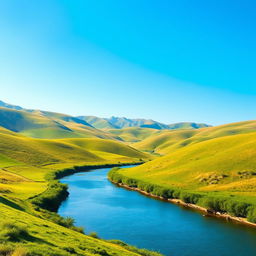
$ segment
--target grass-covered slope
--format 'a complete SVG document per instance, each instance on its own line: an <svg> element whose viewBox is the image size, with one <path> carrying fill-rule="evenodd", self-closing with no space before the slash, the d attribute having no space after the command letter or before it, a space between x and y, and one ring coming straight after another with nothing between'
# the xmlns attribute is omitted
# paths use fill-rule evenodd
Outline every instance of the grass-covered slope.
<svg viewBox="0 0 256 256"><path fill-rule="evenodd" d="M134 159L138 158L146 160L151 158L150 156L135 149L123 143L116 141L103 139L93 138L81 139L83 138L79 139L63 139L59 141L81 148L85 148L96 154L97 154L102 157L102 153L107 153L115 155L116 157L120 156L134 158Z"/></svg>
<svg viewBox="0 0 256 256"><path fill-rule="evenodd" d="M135 256L144 255L161 256L158 254L144 251L128 246L120 246L121 244L113 243L91 237L56 224L50 221L45 220L32 215L4 204L0 203L0 214L1 218L0 227L0 255L21 256L29 255L42 256L58 256L83 255L90 256L94 255L101 256L105 255L112 256L122 255L123 256Z"/></svg>
<svg viewBox="0 0 256 256"><path fill-rule="evenodd" d="M113 129L118 128L118 127L111 123L105 118L102 118L94 116L79 116L76 118L78 118L85 121L89 123L94 127L98 129Z"/></svg>
<svg viewBox="0 0 256 256"><path fill-rule="evenodd" d="M4 129L0 130L0 154L8 158L25 164L36 165L45 165L57 163L65 163L94 162L108 160L105 156L106 153L109 153L117 159L122 158L128 161L132 159L148 159L150 156L133 148L116 141L96 138L62 139L51 140L30 138L14 133L9 132Z"/></svg>
<svg viewBox="0 0 256 256"><path fill-rule="evenodd" d="M162 133L151 136L137 143L134 143L132 146L138 149L144 151L152 152L160 154L166 154L174 151L179 148L180 148L203 141L204 141L220 137L229 136L239 134L248 133L256 131L256 121L244 121L246 122L241 122L212 127L203 128L195 130L196 129L190 130L183 130L163 131Z"/></svg>
<svg viewBox="0 0 256 256"><path fill-rule="evenodd" d="M151 136L155 135L159 135L165 132L166 131L149 128L131 127L127 127L129 128L117 129L107 129L108 132L116 136L117 136L125 142L137 142L142 141Z"/></svg>
<svg viewBox="0 0 256 256"><path fill-rule="evenodd" d="M247 187L246 184L256 181L256 176L254 178L254 173L256 174L256 131L254 133L230 136L214 139L195 144L179 149L172 153L149 162L137 167L124 170L123 173L132 176L150 181L161 184L171 186L202 191L227 190L231 189L238 192L243 190L248 190L256 192L256 182L254 187ZM247 176L241 178L242 172L248 172ZM219 179L218 176L224 176Z"/></svg>
<svg viewBox="0 0 256 256"><path fill-rule="evenodd" d="M119 142L103 139L66 139L50 140L29 138L1 127L0 129L0 243L0 255L38 256L77 255L117 255L134 256L138 255L151 256L156 256L160 254L138 249L117 241L109 242L101 240L82 234L81 229L73 227L73 221L69 218L65 219L50 211L56 210L59 204L67 195L67 187L53 179L60 175L67 174L85 169L89 166L99 166L137 162L142 158L146 160L149 156Z"/></svg>
<svg viewBox="0 0 256 256"><path fill-rule="evenodd" d="M55 171L56 169L71 168L76 165L84 166L85 165L103 165L107 164L140 162L151 157L119 142L102 139L73 139L51 140L46 140L29 138L4 129L0 129L0 192L10 198L27 199L46 190L48 182L45 178L48 174Z"/></svg>
<svg viewBox="0 0 256 256"><path fill-rule="evenodd" d="M19 197L24 199L32 196L45 190L47 186L47 182L45 182L45 175L49 172L55 169L60 169L75 166L73 165L101 164L114 163L135 162L150 159L150 156L124 144L115 141L95 138L91 139L81 138L83 139L64 139L50 140L29 138L19 134L0 128L0 192L4 193L12 197Z"/></svg>
<svg viewBox="0 0 256 256"><path fill-rule="evenodd" d="M33 110L29 111L4 108L0 108L0 126L1 126L12 131L20 133L30 137L39 138L46 138L50 139L63 138L71 138L88 137L112 139L117 139L113 136L103 131L96 129L89 124L85 121L71 116L52 112L41 111L37 111Z"/></svg>
<svg viewBox="0 0 256 256"><path fill-rule="evenodd" d="M197 133L199 128L211 127L205 124L187 123L176 123L178 124L169 125L169 129L160 129L137 127L130 127L119 129L105 129L107 132L117 136L125 142L131 143L135 143L134 146L139 149L145 151L153 152L156 147L161 146L164 142L173 143L176 139L176 141L180 141L182 136L185 139ZM170 139L172 142L168 141ZM174 138L177 137L177 139ZM159 152L154 152L157 153Z"/></svg>
<svg viewBox="0 0 256 256"><path fill-rule="evenodd" d="M155 191L155 193L169 193L169 198L180 198L188 202L197 203L215 210L227 212L231 214L248 218L252 221L256 222L256 131L248 133L226 136L213 139L204 140L181 147L166 155L137 167L116 172L113 178L133 186L140 186L145 189L151 189L144 184L152 184L151 190L155 186L159 186L165 189L169 189L169 192L160 192ZM220 134L220 131L214 130L215 134ZM236 125L230 125L236 128L241 131ZM243 124L248 128L248 122ZM225 128L221 134L225 133ZM120 173L121 177L117 177ZM140 181L142 185L138 185ZM210 136L207 132L207 137Z"/></svg>

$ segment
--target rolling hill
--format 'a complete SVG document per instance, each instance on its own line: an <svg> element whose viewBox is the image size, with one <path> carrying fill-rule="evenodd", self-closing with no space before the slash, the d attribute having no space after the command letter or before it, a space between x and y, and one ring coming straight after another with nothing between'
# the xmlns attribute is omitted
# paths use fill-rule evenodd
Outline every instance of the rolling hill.
<svg viewBox="0 0 256 256"><path fill-rule="evenodd" d="M53 139L57 138L88 137L100 138L111 139L119 139L114 136L103 131L96 129L86 122L80 119L67 115L52 112L48 112L36 110L30 111L19 110L0 107L0 126L1 126L12 131L20 133L30 137L39 138L44 138Z"/></svg>
<svg viewBox="0 0 256 256"><path fill-rule="evenodd" d="M139 161L151 159L151 156L145 154L122 143L116 141L96 138L62 139L58 139L54 140L29 138L19 134L0 128L0 193L6 194L9 197L16 197L25 199L34 195L40 193L46 189L48 182L45 181L45 175L57 169L70 168L76 165L84 166L84 165L116 163L139 162ZM21 178L22 182L13 182L12 179L17 176ZM26 183L26 189L23 188Z"/></svg>
<svg viewBox="0 0 256 256"><path fill-rule="evenodd" d="M120 142L111 140L95 138L64 139L56 139L54 140L29 138L7 130L2 128L0 131L0 151L1 155L22 163L24 164L37 165L45 165L59 163L70 163L89 162L108 161L104 157L106 153L111 154L111 158L131 160L134 158L141 159L139 158L148 159L151 157L143 153Z"/></svg>
<svg viewBox="0 0 256 256"><path fill-rule="evenodd" d="M233 190L233 192L240 192L245 191L252 192L256 192L256 179L253 174L256 173L256 131L251 133L223 137L197 143L181 148L165 156L161 157L137 167L122 171L123 174L129 176L163 185L189 189L198 191ZM244 172L248 173L248 177L241 178L239 174ZM247 186L250 184L254 184L254 186Z"/></svg>
<svg viewBox="0 0 256 256"><path fill-rule="evenodd" d="M178 131L165 135L158 135L155 139L150 138L142 142L137 144L149 150L149 145L154 150L165 153L166 155L155 159L140 166L124 170L114 170L110 176L111 180L121 182L141 189L156 195L168 198L179 198L188 203L194 203L219 212L226 212L232 215L240 217L247 217L251 222L256 222L256 130L255 121L243 122L197 130L183 131ZM141 145L146 142L147 140L147 144Z"/></svg>
<svg viewBox="0 0 256 256"><path fill-rule="evenodd" d="M31 253L39 250L46 256L51 250L53 255L69 255L73 254L86 255L149 255L158 256L158 253L142 251L119 242L113 243L93 238L79 233L79 229L73 226L69 219L64 219L50 211L57 207L53 202L57 204L63 199L66 192L66 187L54 180L62 175L81 170L90 166L106 166L120 164L147 162L139 166L127 169L116 169L110 172L109 177L115 182L138 188L152 194L169 199L178 198L188 203L197 204L212 210L241 217L247 217L251 222L256 222L256 121L248 121L211 127L204 124L190 123L179 123L167 125L151 120L121 118L75 117L63 114L38 110L29 110L0 101L0 209L2 221L0 225L0 242L5 244L0 254L5 250L9 253L15 251L15 246L20 245ZM19 240L15 242L9 239L10 230L14 230ZM67 235L70 247L62 247ZM55 234L53 240L49 234Z"/></svg>
<svg viewBox="0 0 256 256"><path fill-rule="evenodd" d="M98 129L118 129L119 127L113 124L106 118L101 118L94 116L80 116L76 117L87 122L93 126L94 127Z"/></svg>
<svg viewBox="0 0 256 256"><path fill-rule="evenodd" d="M131 119L123 117L100 118L93 116L81 116L75 117L59 113L31 109L27 109L0 101L0 126L13 131L35 138L53 139L64 138L100 138L118 140L129 142L139 142L154 134L160 134L160 132L158 131L184 129L198 129L204 127L209 127L209 125L189 122L176 123L168 125L149 119Z"/></svg>
<svg viewBox="0 0 256 256"><path fill-rule="evenodd" d="M91 237L82 233L81 229L73 226L73 221L69 218L65 219L43 207L49 207L53 204L58 204L59 200L63 200L65 192L66 186L59 183L53 179L57 173L64 171L68 174L80 166L86 167L91 166L102 166L112 164L130 163L150 159L151 157L120 142L112 140L96 138L38 139L27 137L19 133L0 127L0 214L1 218L0 229L0 255L35 255L40 256L67 255L108 255L113 256L117 255L136 256L144 255L155 256L159 256L160 254L145 250L141 250L117 241L106 241ZM23 126L18 122L16 129Z"/></svg>
<svg viewBox="0 0 256 256"><path fill-rule="evenodd" d="M116 136L125 142L130 142L128 143L142 141L147 138L151 136L157 135L161 134L165 132L165 130L159 130L150 128L132 127L127 127L129 128L117 129L106 129L107 132Z"/></svg>
<svg viewBox="0 0 256 256"><path fill-rule="evenodd" d="M237 134L248 133L256 131L256 121L243 121L245 122L232 123L219 126L190 130L179 130L165 131L159 134L154 135L149 137L142 141L133 144L133 147L143 151L152 152L159 154L166 154L175 150L179 148L203 141L212 139L220 137L236 135Z"/></svg>

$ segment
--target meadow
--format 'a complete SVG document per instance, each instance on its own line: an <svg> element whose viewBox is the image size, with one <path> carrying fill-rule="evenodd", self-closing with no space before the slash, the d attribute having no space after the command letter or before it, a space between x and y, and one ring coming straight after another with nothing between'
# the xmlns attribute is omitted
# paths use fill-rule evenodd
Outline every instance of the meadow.
<svg viewBox="0 0 256 256"><path fill-rule="evenodd" d="M158 129L143 127L108 128L96 129L85 120L61 114L36 110L21 110L0 108L0 210L1 214L0 255L134 255L155 256L161 254L138 249L119 241L106 241L97 238L97 234L85 235L82 227L76 227L73 219L60 217L56 212L61 203L68 195L68 187L57 180L61 177L94 168L119 166L127 164L145 163L134 168L124 169L114 168L109 174L110 180L143 190L153 195L159 196L165 199L180 199L186 203L191 203L202 206L210 210L245 218L252 222L256 222L256 157L256 121L249 121L213 127L207 127L199 124L191 130L192 123L183 123L169 129ZM117 120L120 125L128 125L129 120ZM99 125L106 124L107 120L96 120Z"/></svg>
<svg viewBox="0 0 256 256"><path fill-rule="evenodd" d="M144 161L152 157L115 140L94 138L70 139L39 139L31 138L4 128L0 128L0 210L1 214L0 241L0 255L44 255L135 255L149 255L156 256L160 254L137 248L118 241L106 241L97 238L96 234L85 235L83 228L75 227L73 218L63 218L56 213L60 204L68 195L67 186L58 182L57 178L76 172L98 167L119 165Z"/></svg>
<svg viewBox="0 0 256 256"><path fill-rule="evenodd" d="M138 188L149 193L168 199L180 199L187 203L193 203L204 207L212 211L229 214L235 216L247 218L252 222L256 222L256 168L256 157L256 142L255 121L251 121L217 127L204 128L195 131L189 130L170 132L174 136L159 135L154 138L149 138L136 145L145 147L150 141L151 149L161 149L160 153L169 152L162 156L137 167L121 170L114 170L109 174L109 178L116 183L121 183Z"/></svg>

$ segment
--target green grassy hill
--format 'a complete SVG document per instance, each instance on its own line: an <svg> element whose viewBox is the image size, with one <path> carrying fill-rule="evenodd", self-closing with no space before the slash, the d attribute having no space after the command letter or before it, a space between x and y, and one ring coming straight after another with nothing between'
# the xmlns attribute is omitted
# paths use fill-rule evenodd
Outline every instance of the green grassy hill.
<svg viewBox="0 0 256 256"><path fill-rule="evenodd" d="M154 135L158 135L163 133L166 131L149 128L131 127L127 127L129 128L117 129L108 129L106 130L107 132L119 137L121 139L125 142L135 142L142 141L147 138Z"/></svg>
<svg viewBox="0 0 256 256"><path fill-rule="evenodd" d="M256 129L256 121L244 121L246 122L241 122L223 125L214 127L210 127L198 129L188 130L181 130L165 131L161 133L154 136L149 137L142 141L137 143L133 143L133 147L143 151L152 152L160 154L166 154L175 150L179 148L203 141L212 139L220 137L229 136L238 134L254 132Z"/></svg>
<svg viewBox="0 0 256 256"><path fill-rule="evenodd" d="M100 157L102 152L106 153L113 154L117 156L129 157L134 158L150 159L150 156L135 149L123 143L111 140L102 139L94 138L90 138L86 139L62 139L61 141L80 148L85 148L95 153L95 152L99 152Z"/></svg>
<svg viewBox="0 0 256 256"><path fill-rule="evenodd" d="M0 108L0 126L1 126L12 131L20 133L30 137L39 138L46 138L50 139L63 138L69 138L90 137L112 139L119 139L114 136L103 131L96 129L86 122L80 119L70 116L62 114L52 112L38 111L31 110L31 111L18 110L5 108Z"/></svg>
<svg viewBox="0 0 256 256"><path fill-rule="evenodd" d="M79 228L74 227L72 219L61 218L54 212L67 194L67 187L55 180L63 175L86 169L90 166L102 166L131 163L146 162L145 164L132 168L120 170L115 168L108 176L115 182L126 184L165 198L179 198L186 202L200 205L209 209L241 217L246 217L251 221L256 223L256 121L249 121L230 124L214 127L204 127L204 124L182 123L171 125L166 129L159 123L150 120L138 119L114 118L102 120L94 117L88 120L57 113L37 110L28 110L0 102L0 129L0 255L76 255L133 255L156 256L160 254L137 249L119 242L112 243L84 235ZM90 122L94 122L101 130L95 129ZM151 155L164 155L157 158Z"/></svg>
<svg viewBox="0 0 256 256"><path fill-rule="evenodd" d="M21 256L31 255L42 256L69 256L73 255L98 256L105 255L114 256L118 255L127 256L141 256L145 255L160 256L160 254L138 249L120 242L114 241L106 241L98 239L82 234L78 232L56 224L50 221L34 216L23 211L4 204L0 203L1 218L0 229L0 255Z"/></svg>
<svg viewBox="0 0 256 256"><path fill-rule="evenodd" d="M125 255L130 256L147 255L157 256L160 254L141 250L117 241L112 242L101 240L82 234L80 229L74 227L70 218L66 219L62 218L55 213L45 210L51 208L61 200L66 193L65 186L53 180L56 174L63 171L67 174L72 172L76 166L89 166L138 162L142 159L150 159L150 156L140 152L126 145L116 141L96 138L57 139L53 140L29 138L17 133L0 127L0 215L1 219L0 228L0 255L34 255L38 256L75 255Z"/></svg>
<svg viewBox="0 0 256 256"><path fill-rule="evenodd" d="M118 128L118 127L111 123L105 118L101 118L94 116L79 116L76 118L78 118L87 122L93 126L94 127L98 129L113 129Z"/></svg>
<svg viewBox="0 0 256 256"><path fill-rule="evenodd" d="M129 160L129 158L144 159L148 159L150 156L145 154L120 142L111 140L95 138L64 139L56 139L54 140L29 138L7 130L5 129L0 129L0 153L5 156L25 164L42 165L58 163L75 162L94 162L106 160L104 157L106 153L112 154L116 159L122 158L123 159Z"/></svg>
<svg viewBox="0 0 256 256"><path fill-rule="evenodd" d="M171 152L154 160L137 167L124 170L116 171L112 178L122 181L126 184L139 187L150 192L170 198L180 198L186 202L195 203L216 210L230 213L237 216L248 217L250 221L256 222L256 135L255 122L251 121L211 128L203 129L194 134L175 133L175 138L172 139L173 145ZM186 136L190 137L190 143L186 143ZM182 142L179 145L180 138Z"/></svg>
<svg viewBox="0 0 256 256"><path fill-rule="evenodd" d="M149 181L153 181L160 184L201 191L206 191L223 190L231 188L237 191L241 191L244 185L248 183L251 178L251 182L256 182L254 175L254 171L256 175L256 132L252 132L254 133L222 137L187 146L179 149L165 156L161 157L137 167L122 171L122 173ZM248 177L241 179L239 172L248 172ZM251 192L256 192L256 186L248 188ZM219 180L213 181L215 176L224 176Z"/></svg>
<svg viewBox="0 0 256 256"><path fill-rule="evenodd" d="M47 182L43 179L47 173L56 169L60 169L77 165L117 163L131 162L151 159L150 156L140 152L130 147L115 141L95 138L87 139L59 139L55 140L37 139L29 138L0 128L0 170L2 174L2 178L3 182L0 181L0 192L7 191L7 195L13 197L17 197L27 198L32 196L45 190L47 186ZM16 174L25 178L26 189L23 182L10 182L9 178L16 179Z"/></svg>

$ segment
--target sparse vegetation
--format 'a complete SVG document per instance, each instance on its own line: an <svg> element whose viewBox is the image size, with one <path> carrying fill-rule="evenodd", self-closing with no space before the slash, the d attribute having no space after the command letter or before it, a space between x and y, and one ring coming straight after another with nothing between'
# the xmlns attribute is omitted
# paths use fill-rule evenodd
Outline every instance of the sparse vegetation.
<svg viewBox="0 0 256 256"><path fill-rule="evenodd" d="M24 239L28 239L30 236L26 228L23 226L12 223L7 222L5 223L1 223L0 239L10 241L16 242L20 241Z"/></svg>

